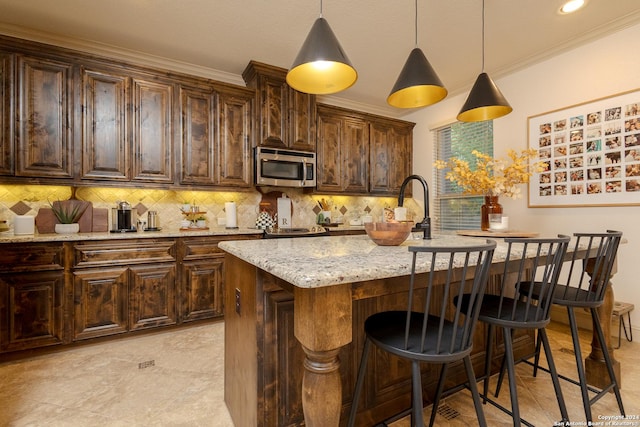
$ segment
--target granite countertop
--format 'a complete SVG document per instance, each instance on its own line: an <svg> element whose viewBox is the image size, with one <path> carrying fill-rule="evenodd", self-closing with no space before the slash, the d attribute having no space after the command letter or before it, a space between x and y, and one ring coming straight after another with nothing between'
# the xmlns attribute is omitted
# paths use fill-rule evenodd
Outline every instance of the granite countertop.
<svg viewBox="0 0 640 427"><path fill-rule="evenodd" d="M27 243L50 242L78 241L95 240L119 240L130 239L192 237L209 236L257 235L262 235L264 231L253 228L249 228L227 229L223 227L214 227L207 230L182 231L177 229L171 230L148 231L117 233L105 232L80 233L68 234L58 234L54 233L48 234L16 235L11 231L0 233L0 244L11 243Z"/></svg>
<svg viewBox="0 0 640 427"><path fill-rule="evenodd" d="M392 277L410 275L412 256L408 249L409 246L452 245L475 245L487 239L449 235L436 235L430 240L424 240L421 233L415 233L407 240L399 246L378 246L365 235L315 237L221 242L218 246L225 251L257 267L298 287L311 288ZM499 246L494 255L494 260L505 257L505 244L498 239ZM424 266L419 272L427 271ZM446 264L440 268L447 268Z"/></svg>

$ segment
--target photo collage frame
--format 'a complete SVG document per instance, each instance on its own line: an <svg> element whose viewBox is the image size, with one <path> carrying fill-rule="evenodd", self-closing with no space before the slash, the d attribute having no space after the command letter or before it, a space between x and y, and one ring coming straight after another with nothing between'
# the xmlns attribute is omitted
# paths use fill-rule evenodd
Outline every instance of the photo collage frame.
<svg viewBox="0 0 640 427"><path fill-rule="evenodd" d="M534 116L528 117L528 136L529 148L537 149L538 159L543 165L543 171L532 176L529 185L529 207L560 207L635 205L640 204L640 89Z"/></svg>

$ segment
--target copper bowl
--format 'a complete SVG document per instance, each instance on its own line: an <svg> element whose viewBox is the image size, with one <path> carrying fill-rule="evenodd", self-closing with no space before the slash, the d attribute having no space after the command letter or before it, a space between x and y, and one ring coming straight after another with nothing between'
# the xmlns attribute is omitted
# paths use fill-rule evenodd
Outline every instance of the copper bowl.
<svg viewBox="0 0 640 427"><path fill-rule="evenodd" d="M410 234L413 226L413 222L379 222L365 223L365 230L370 239L380 246L397 246L404 242Z"/></svg>

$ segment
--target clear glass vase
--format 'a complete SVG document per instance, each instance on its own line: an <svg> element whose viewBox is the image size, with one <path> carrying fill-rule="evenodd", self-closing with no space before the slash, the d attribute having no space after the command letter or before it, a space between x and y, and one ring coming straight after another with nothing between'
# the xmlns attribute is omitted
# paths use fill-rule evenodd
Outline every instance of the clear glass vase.
<svg viewBox="0 0 640 427"><path fill-rule="evenodd" d="M499 202L499 196L486 195L484 198L484 203L481 207L481 228L484 232L490 230L490 226L491 222L502 223L502 217L503 209Z"/></svg>

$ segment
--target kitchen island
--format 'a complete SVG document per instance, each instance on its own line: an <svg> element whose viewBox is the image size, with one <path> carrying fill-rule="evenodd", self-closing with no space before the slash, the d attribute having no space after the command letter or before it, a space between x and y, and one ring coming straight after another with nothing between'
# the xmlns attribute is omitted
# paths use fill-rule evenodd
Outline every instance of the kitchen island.
<svg viewBox="0 0 640 427"><path fill-rule="evenodd" d="M406 310L407 292L411 269L411 256L408 245L473 245L479 238L437 235L431 240L423 240L419 232L397 247L376 246L367 236L315 237L311 238L220 242L220 248L226 252L225 259L225 401L236 426L331 426L346 425L361 352L364 342L363 323L369 315L386 310ZM371 357L358 413L358 425L373 425L410 407L410 365L392 356L376 351ZM486 327L481 322L476 329L471 359L477 374L483 371L486 348ZM497 293L507 246L500 238L486 292ZM533 333L518 330L514 337L514 357L530 354L534 346ZM424 365L423 372L424 397L429 400L433 395L439 370L435 365ZM462 383L466 378L461 365L449 369L446 388ZM492 370L497 371L503 355L503 344L494 339ZM601 365L602 355L597 343L592 343L591 362ZM601 315L607 337L610 325L610 308Z"/></svg>
<svg viewBox="0 0 640 427"><path fill-rule="evenodd" d="M408 245L475 245L478 239L458 236L435 236L433 240L409 239L399 246L377 246L366 236L345 236L246 242L232 241L219 243L226 253L225 262L225 400L235 424L245 426L305 425L310 426L345 426L363 342L363 323L370 314L389 309L405 309L412 257ZM362 425L372 425L410 406L410 364L377 352L372 357L358 419ZM478 325L472 358L475 369L480 373L484 363L484 325ZM524 354L534 348L532 335L518 332L514 344L517 354ZM429 397L435 387L438 369L428 365L423 367L423 383ZM451 370L449 386L462 382L466 375L460 366ZM505 257L505 245L501 242L494 256L496 264ZM496 368L503 353L500 346L494 350ZM488 290L496 288L494 279Z"/></svg>

